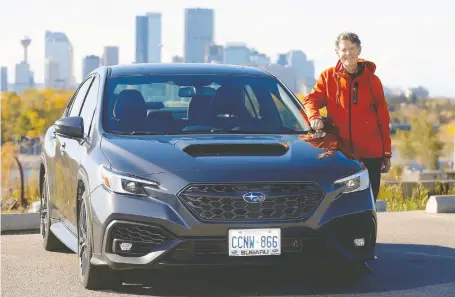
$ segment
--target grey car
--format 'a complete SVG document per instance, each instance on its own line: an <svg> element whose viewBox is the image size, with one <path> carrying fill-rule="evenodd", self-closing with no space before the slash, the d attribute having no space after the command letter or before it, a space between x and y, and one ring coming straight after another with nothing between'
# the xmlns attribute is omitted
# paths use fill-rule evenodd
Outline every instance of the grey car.
<svg viewBox="0 0 455 297"><path fill-rule="evenodd" d="M78 255L80 280L87 289L105 288L123 280L119 272L140 269L157 269L170 266L231 265L272 265L303 262L305 258L334 256L354 265L374 258L376 241L377 221L368 172L363 164L342 150L335 133L328 128L321 137L315 138L299 100L279 79L264 70L239 66L207 64L132 64L97 68L84 79L71 99L63 115L46 131L40 169L41 208L41 230L44 248L49 251L65 246Z"/></svg>

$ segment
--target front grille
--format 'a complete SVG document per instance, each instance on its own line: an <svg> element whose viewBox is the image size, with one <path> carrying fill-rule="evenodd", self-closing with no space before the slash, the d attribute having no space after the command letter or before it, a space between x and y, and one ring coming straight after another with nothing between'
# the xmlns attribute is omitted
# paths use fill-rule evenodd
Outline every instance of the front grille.
<svg viewBox="0 0 455 297"><path fill-rule="evenodd" d="M202 221L264 221L303 220L308 218L321 202L324 196L324 192L314 183L306 182L308 183L275 183L265 184L261 183L235 184L192 184L183 189L178 195L179 199L185 204L188 209ZM255 203L249 203L243 199L243 195L251 192L260 192L265 194L266 198L263 202Z"/></svg>
<svg viewBox="0 0 455 297"><path fill-rule="evenodd" d="M134 224L122 223L118 223L112 226L110 234L112 239L118 239L123 241L134 242L150 243L154 245L163 244L167 240L171 239L169 234L163 230L159 227L155 226Z"/></svg>

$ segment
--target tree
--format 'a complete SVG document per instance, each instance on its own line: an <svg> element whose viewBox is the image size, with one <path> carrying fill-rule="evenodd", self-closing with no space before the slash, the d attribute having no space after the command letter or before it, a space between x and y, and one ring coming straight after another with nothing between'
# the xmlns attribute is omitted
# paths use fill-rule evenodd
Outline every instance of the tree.
<svg viewBox="0 0 455 297"><path fill-rule="evenodd" d="M7 141L11 141L14 139L16 123L17 119L21 116L21 98L14 93L10 92L2 93L1 100L1 140L3 144Z"/></svg>
<svg viewBox="0 0 455 297"><path fill-rule="evenodd" d="M321 116L327 117L325 116L327 116L327 111L326 107L324 107L319 110ZM297 93L296 96L302 103L303 101L305 97L306 96L300 93Z"/></svg>
<svg viewBox="0 0 455 297"><path fill-rule="evenodd" d="M428 111L424 111L413 115L411 119L411 131L400 131L398 134L399 143L397 149L401 156L406 159L415 161L431 170L438 169L439 167L439 157L441 156L444 146L443 142L441 142L437 134L434 120L432 120Z"/></svg>
<svg viewBox="0 0 455 297"><path fill-rule="evenodd" d="M46 90L42 91L34 90L27 90L26 92L22 92L20 96L13 92L6 92L1 94L1 138L2 144L8 141L14 142L22 137L36 137L43 136L45 132L57 119L61 117L66 106L73 93L72 91L64 91Z"/></svg>

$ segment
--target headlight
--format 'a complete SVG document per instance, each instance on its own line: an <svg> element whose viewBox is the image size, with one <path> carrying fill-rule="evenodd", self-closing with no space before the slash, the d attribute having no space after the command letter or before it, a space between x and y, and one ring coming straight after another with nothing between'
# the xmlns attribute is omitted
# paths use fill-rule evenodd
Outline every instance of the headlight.
<svg viewBox="0 0 455 297"><path fill-rule="evenodd" d="M139 178L123 173L117 172L102 165L100 168L103 183L107 188L116 193L125 194L130 194L135 195L146 196L147 194L145 190L147 188L157 189L162 190L166 190L157 182Z"/></svg>
<svg viewBox="0 0 455 297"><path fill-rule="evenodd" d="M348 193L352 192L361 191L369 188L370 184L368 172L367 168L355 174L341 179L334 182L338 185L343 184L344 184L343 194L344 193Z"/></svg>

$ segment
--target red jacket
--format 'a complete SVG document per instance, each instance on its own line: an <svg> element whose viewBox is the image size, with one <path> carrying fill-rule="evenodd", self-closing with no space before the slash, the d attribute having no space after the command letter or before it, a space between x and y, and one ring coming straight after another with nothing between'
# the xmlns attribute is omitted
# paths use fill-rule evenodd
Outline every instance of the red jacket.
<svg viewBox="0 0 455 297"><path fill-rule="evenodd" d="M323 71L309 95L304 98L303 104L309 119L321 118L319 112L320 108L326 107L328 119L334 124L339 138L351 151L357 158L374 158L391 157L390 118L381 81L375 74L376 66L373 62L359 59L360 73L353 78L346 73L340 61L335 66Z"/></svg>

